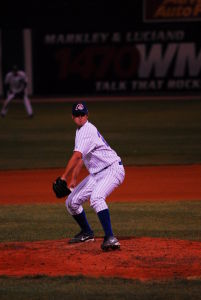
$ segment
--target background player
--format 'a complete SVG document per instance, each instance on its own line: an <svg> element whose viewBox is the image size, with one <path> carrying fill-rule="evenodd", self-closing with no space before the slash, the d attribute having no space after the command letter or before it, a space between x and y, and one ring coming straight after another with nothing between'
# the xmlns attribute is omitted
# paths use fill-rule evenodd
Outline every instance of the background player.
<svg viewBox="0 0 201 300"><path fill-rule="evenodd" d="M27 81L28 83L27 77L24 71L18 70L18 68L15 64L10 72L7 73L5 79L5 84L7 95L5 102L3 104L1 112L1 116L3 117L7 114L8 108L8 106L11 101L12 100L17 97L23 98L25 107L28 115L29 117L33 117L33 110L29 99L27 93Z"/></svg>
<svg viewBox="0 0 201 300"><path fill-rule="evenodd" d="M120 158L117 154L106 142L95 126L88 121L88 110L85 102L74 103L72 110L72 118L77 126L74 151L72 156L68 162L64 172L61 178L67 181L67 177L71 174L71 180L68 187L74 189L68 197L66 201L66 206L69 212L74 218L81 228L81 232L76 235L68 242L73 243L84 242L94 240L94 234L87 220L82 204L90 198L90 206L94 209L97 214L103 229L105 236L101 248L104 250L112 249L113 250L120 248L120 244L118 240L113 234L108 206L105 201L107 196L118 186L123 182L125 176L125 172ZM88 176L76 186L77 177L84 163L89 172Z"/></svg>

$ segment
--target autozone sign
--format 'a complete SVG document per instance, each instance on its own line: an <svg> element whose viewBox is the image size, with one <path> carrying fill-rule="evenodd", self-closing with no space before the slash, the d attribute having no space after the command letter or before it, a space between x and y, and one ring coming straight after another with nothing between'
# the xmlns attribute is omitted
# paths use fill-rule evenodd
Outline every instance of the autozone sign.
<svg viewBox="0 0 201 300"><path fill-rule="evenodd" d="M144 19L145 23L146 21L151 22L174 21L201 21L201 0L151 0L153 1L148 0L144 0L143 3Z"/></svg>

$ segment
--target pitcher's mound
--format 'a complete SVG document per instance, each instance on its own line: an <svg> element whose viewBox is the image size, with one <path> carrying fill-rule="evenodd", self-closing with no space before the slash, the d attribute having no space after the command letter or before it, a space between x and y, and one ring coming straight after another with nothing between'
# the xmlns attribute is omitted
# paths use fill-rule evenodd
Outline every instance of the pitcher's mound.
<svg viewBox="0 0 201 300"><path fill-rule="evenodd" d="M103 276L104 277L118 277L143 280L162 280L180 278L194 279L201 278L201 242L155 238L129 238L120 239L121 245L121 250L104 252L99 248L103 239L97 238L94 242L90 242L82 244L77 244L69 245L67 240L28 242L12 242L0 244L0 275L15 276L28 276L43 275L52 276L75 275L81 275L95 277Z"/></svg>

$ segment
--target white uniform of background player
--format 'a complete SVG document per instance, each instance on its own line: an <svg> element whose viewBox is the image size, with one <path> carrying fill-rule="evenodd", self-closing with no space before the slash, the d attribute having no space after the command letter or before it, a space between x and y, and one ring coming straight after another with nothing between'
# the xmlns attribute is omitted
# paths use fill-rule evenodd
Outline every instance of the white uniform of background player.
<svg viewBox="0 0 201 300"><path fill-rule="evenodd" d="M72 114L72 118L78 127L76 132L74 152L66 167L65 173L61 176L65 181L72 170L71 181L68 186L74 189L68 197L66 201L66 206L69 212L81 227L81 232L72 239L71 238L70 243L82 242L92 240L94 240L94 235L92 230L87 221L85 213L82 204L90 198L90 206L94 209L98 216L105 234L104 240L101 246L102 250L115 249L120 248L120 244L116 237L114 237L112 230L108 206L106 202L106 197L110 195L113 190L123 182L125 175L125 171L120 158L117 154L107 143L94 125L88 121L88 110L85 102L80 102L73 105ZM76 186L76 178L83 164L83 162L89 172L88 176Z"/></svg>
<svg viewBox="0 0 201 300"><path fill-rule="evenodd" d="M27 84L28 82L27 77L24 71L18 70L17 66L14 66L12 71L8 72L6 75L5 80L5 84L7 91L7 97L3 105L1 112L1 116L3 117L7 114L8 108L8 106L12 99L16 98L17 97L22 97L24 101L24 103L28 116L31 117L33 116L33 110L29 99L27 93Z"/></svg>

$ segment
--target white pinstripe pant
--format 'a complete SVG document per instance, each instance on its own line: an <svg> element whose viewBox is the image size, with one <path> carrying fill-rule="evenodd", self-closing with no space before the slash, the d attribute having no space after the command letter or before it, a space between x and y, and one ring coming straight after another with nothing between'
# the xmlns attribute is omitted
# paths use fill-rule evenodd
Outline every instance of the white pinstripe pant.
<svg viewBox="0 0 201 300"><path fill-rule="evenodd" d="M110 166L106 169L96 174L91 174L87 176L84 180L80 182L66 200L66 205L67 209L71 215L75 215L80 214L83 210L82 204L90 198L90 206L94 209L96 213L103 210L108 208L105 200L107 196L109 196L113 190L117 187L123 182L125 175L125 171L123 166L118 164L120 162L115 162Z"/></svg>
<svg viewBox="0 0 201 300"><path fill-rule="evenodd" d="M2 114L5 115L7 114L8 108L9 103L16 97L16 94L12 93L8 93L7 98L4 103L1 111ZM28 115L34 114L33 113L33 111L31 103L27 95L26 91L25 91L23 96L24 104L26 110Z"/></svg>

